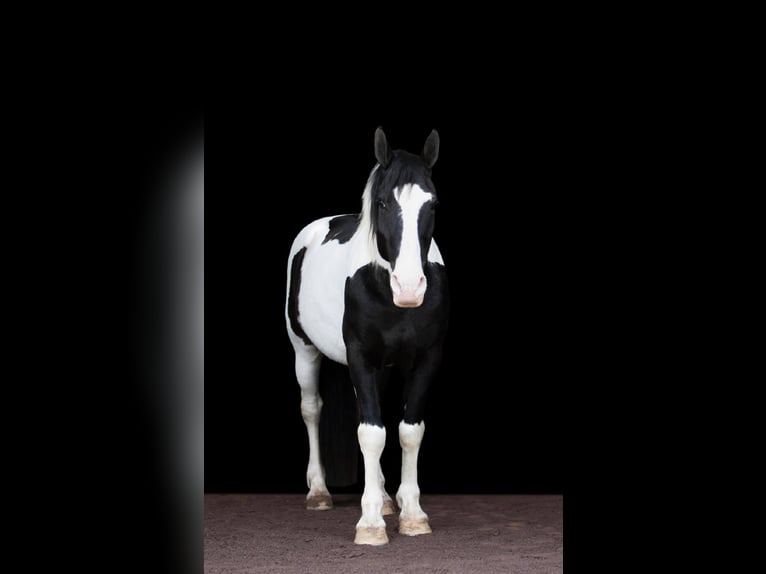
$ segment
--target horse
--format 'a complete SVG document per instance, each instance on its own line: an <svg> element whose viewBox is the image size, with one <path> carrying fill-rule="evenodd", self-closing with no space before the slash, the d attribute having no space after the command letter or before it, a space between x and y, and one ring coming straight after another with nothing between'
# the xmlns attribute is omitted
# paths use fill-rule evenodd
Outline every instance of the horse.
<svg viewBox="0 0 766 574"><path fill-rule="evenodd" d="M398 367L404 380L404 415L398 427L402 456L401 484L395 496L399 509L399 534L413 536L432 533L427 514L421 508L417 472L418 455L425 428L423 417L426 395L440 365L448 323L449 291L443 258L433 238L437 197L431 174L439 152L440 139L436 129L430 133L419 156L403 150L392 150L381 127L377 128L374 139L375 163L363 191L361 214L326 217L312 222L300 231L293 243L288 258L285 316L289 338L295 353L295 373L301 392L300 408L309 438L306 508L321 511L332 507L319 448L319 422L323 404L319 391L320 364L324 357L347 366L356 399L359 421L356 433L364 464L364 486L361 502L362 515L356 525L355 544L380 545L389 543L383 516L398 510L387 490L380 463L387 433L381 416L379 393L390 368Z"/></svg>

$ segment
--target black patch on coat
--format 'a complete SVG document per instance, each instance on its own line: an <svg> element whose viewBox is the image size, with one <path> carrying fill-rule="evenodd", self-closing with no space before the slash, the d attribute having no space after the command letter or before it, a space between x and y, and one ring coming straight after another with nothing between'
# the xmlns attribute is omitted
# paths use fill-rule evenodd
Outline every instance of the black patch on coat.
<svg viewBox="0 0 766 574"><path fill-rule="evenodd" d="M298 299L300 290L302 266L306 251L306 246L296 253L292 260L290 288L288 298L288 316L292 330L297 335L308 345L313 345L300 324L299 319Z"/></svg>
<svg viewBox="0 0 766 574"><path fill-rule="evenodd" d="M362 267L346 280L343 336L346 344L350 373L356 390L361 422L383 427L379 397L387 366L395 366L403 375L405 382L405 422L415 424L422 421L427 390L436 375L441 359L442 348L448 325L449 309L449 292L445 268L437 263L429 263L423 268L428 284L423 303L419 308L399 308L393 305L388 271L372 263Z"/></svg>
<svg viewBox="0 0 766 574"><path fill-rule="evenodd" d="M359 222L359 215L343 215L331 219L329 223L329 230L322 243L324 244L332 240L336 240L342 244L348 242L357 230Z"/></svg>

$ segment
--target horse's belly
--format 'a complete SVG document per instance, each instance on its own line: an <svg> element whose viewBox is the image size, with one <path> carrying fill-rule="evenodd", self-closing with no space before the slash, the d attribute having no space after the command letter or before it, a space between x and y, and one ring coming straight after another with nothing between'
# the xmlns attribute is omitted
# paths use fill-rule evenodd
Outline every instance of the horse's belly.
<svg viewBox="0 0 766 574"><path fill-rule="evenodd" d="M328 314L315 313L311 314L307 313L306 321L307 325L304 329L308 337L321 353L332 360L342 364L347 364L346 349L341 330L336 328L334 318Z"/></svg>

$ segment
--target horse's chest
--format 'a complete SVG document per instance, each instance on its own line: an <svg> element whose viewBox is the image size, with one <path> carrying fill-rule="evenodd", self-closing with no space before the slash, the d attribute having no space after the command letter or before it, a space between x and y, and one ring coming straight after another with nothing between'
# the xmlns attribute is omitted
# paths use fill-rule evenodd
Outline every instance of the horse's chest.
<svg viewBox="0 0 766 574"><path fill-rule="evenodd" d="M360 325L360 329L351 329L346 331L347 344L351 352L359 352L370 364L403 365L411 364L419 352L419 345L423 341L419 339L416 327L408 322L404 322L399 324L389 325L374 323L366 325Z"/></svg>
<svg viewBox="0 0 766 574"><path fill-rule="evenodd" d="M404 364L411 362L423 349L429 346L429 335L428 330L420 320L412 320L416 312L410 312L407 317L393 309L378 313L372 312L361 316L349 317L348 311L345 320L344 337L348 346L353 349L357 349L372 362L376 363L382 361L387 364L391 363Z"/></svg>
<svg viewBox="0 0 766 574"><path fill-rule="evenodd" d="M418 330L415 325L408 321L402 321L382 330L381 335L381 341L384 348L390 353L399 353L416 349L418 340L417 332Z"/></svg>
<svg viewBox="0 0 766 574"><path fill-rule="evenodd" d="M391 292L388 286L388 276L375 267L362 268L352 277L347 280L345 297L344 330L344 338L348 347L358 349L370 359L376 362L380 359L387 361L398 362L411 358L433 345L440 335L441 319L439 281L434 281L434 288L430 293L426 292L426 301L420 308L406 309L394 307L391 301Z"/></svg>

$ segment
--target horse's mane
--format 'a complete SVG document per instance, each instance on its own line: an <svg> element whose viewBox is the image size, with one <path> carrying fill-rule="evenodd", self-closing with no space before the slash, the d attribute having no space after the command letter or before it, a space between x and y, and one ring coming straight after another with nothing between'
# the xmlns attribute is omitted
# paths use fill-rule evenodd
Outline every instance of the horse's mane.
<svg viewBox="0 0 766 574"><path fill-rule="evenodd" d="M361 234L366 235L369 255L373 260L377 259L378 254L374 231L374 227L372 223L372 195L373 181L381 164L376 164L371 171L366 184L362 197L362 207L359 218L359 224L358 229Z"/></svg>

